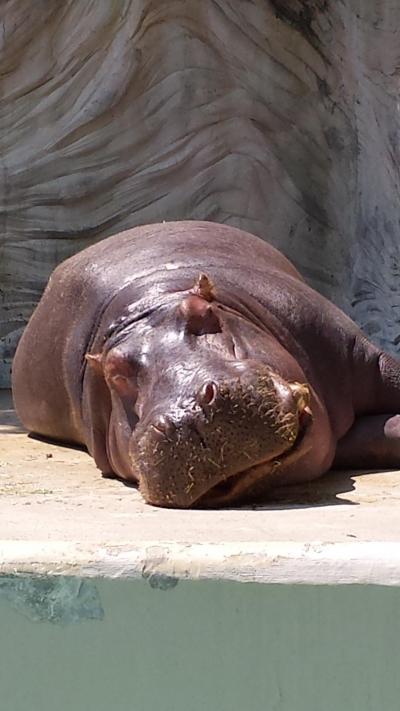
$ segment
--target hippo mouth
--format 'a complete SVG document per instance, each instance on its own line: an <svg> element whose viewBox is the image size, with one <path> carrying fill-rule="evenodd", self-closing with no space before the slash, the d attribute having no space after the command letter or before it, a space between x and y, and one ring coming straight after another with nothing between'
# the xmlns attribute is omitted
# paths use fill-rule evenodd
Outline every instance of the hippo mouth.
<svg viewBox="0 0 400 711"><path fill-rule="evenodd" d="M192 505L197 508L212 508L230 504L237 504L240 500L244 503L249 500L251 490L263 477L268 476L269 485L275 483L283 467L293 463L310 448L304 445L312 424L312 415L305 412L300 417L298 434L295 441L289 448L276 458L266 458L244 469L227 476L223 481L219 482L205 493Z"/></svg>
<svg viewBox="0 0 400 711"><path fill-rule="evenodd" d="M146 501L152 505L178 508L201 507L209 508L247 502L279 479L284 479L288 468L308 450L311 438L306 436L312 421L312 412L309 406L310 395L308 386L295 382L289 384L261 370L256 379L252 370L249 384L244 378L216 385L207 383L205 391L206 401L184 412L183 417L175 421L169 416L152 414L150 424L145 421L131 440L130 453L132 464L137 467L140 490ZM204 387L200 394L204 396Z"/></svg>

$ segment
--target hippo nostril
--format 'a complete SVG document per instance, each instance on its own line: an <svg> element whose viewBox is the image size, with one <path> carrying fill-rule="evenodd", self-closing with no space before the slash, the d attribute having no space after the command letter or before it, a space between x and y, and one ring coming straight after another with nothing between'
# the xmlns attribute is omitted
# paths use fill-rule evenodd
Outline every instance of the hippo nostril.
<svg viewBox="0 0 400 711"><path fill-rule="evenodd" d="M304 412L310 414L311 414L310 403L310 393L308 385L295 382L289 385L290 389L295 400L300 413Z"/></svg>
<svg viewBox="0 0 400 711"><path fill-rule="evenodd" d="M151 427L157 432L163 436L168 439L172 437L175 431L175 427L171 420L163 415L159 415L156 420L152 423Z"/></svg>
<svg viewBox="0 0 400 711"><path fill-rule="evenodd" d="M218 388L215 382L211 381L202 386L198 394L198 400L201 406L210 406L215 400L217 396L218 392Z"/></svg>

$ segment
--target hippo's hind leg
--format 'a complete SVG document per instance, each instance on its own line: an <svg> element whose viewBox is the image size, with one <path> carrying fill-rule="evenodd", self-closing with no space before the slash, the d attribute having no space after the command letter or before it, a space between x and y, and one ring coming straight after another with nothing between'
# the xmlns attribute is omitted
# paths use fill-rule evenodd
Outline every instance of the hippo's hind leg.
<svg viewBox="0 0 400 711"><path fill-rule="evenodd" d="M365 468L369 469L384 468L400 468L400 415L384 414L382 415L365 415L357 417L353 425L343 438L338 441L333 468Z"/></svg>

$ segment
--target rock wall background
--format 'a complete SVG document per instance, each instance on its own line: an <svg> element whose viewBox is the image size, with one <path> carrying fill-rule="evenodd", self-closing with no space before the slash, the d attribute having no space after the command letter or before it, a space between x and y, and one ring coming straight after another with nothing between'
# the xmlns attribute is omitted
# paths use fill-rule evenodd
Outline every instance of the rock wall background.
<svg viewBox="0 0 400 711"><path fill-rule="evenodd" d="M12 355L19 337L55 264L92 242L140 223L184 218L209 219L242 227L271 241L291 258L311 284L344 308L377 342L394 352L400 348L399 160L400 4L385 0L141 0L9 0L0 5L0 384L7 385Z"/></svg>

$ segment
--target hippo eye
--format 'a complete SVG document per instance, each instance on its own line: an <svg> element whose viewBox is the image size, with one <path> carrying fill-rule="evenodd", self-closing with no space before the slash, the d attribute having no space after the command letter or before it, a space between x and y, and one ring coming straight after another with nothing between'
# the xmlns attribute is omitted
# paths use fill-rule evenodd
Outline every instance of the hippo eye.
<svg viewBox="0 0 400 711"><path fill-rule="evenodd" d="M120 397L125 399L128 398L132 401L136 401L138 394L138 389L136 379L131 377L126 377L122 375L113 375L109 380L111 386L120 396Z"/></svg>

